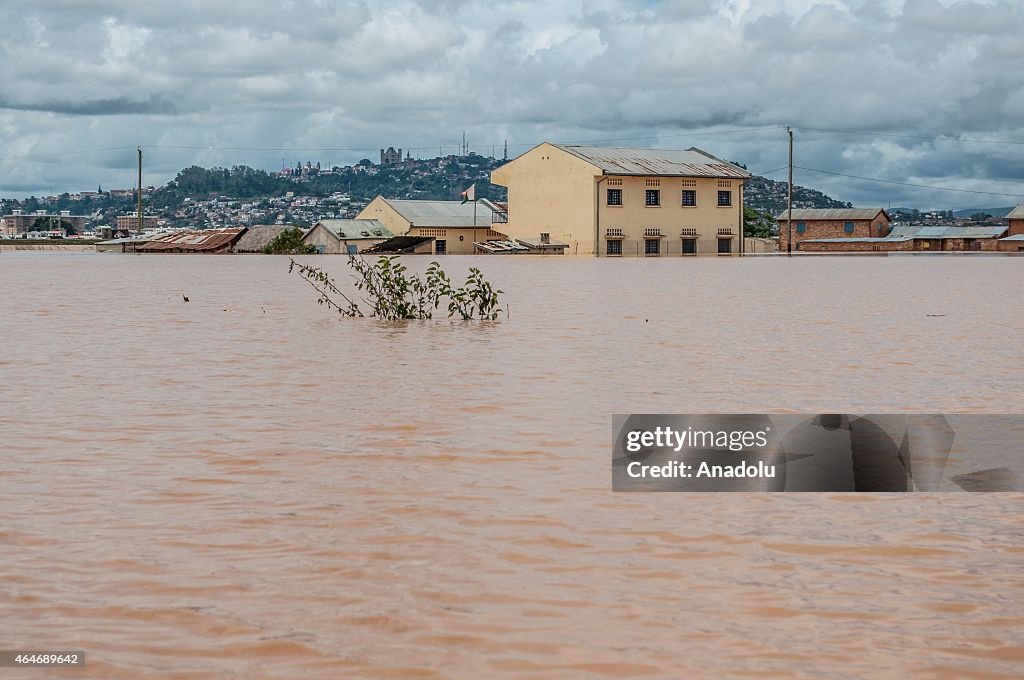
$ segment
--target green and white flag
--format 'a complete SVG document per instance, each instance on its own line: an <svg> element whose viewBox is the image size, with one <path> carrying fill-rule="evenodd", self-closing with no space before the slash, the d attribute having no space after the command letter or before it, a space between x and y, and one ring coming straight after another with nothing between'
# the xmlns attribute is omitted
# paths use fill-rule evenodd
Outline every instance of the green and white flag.
<svg viewBox="0 0 1024 680"><path fill-rule="evenodd" d="M461 193L462 199L461 204L465 204L467 202L476 200L475 195L475 183Z"/></svg>

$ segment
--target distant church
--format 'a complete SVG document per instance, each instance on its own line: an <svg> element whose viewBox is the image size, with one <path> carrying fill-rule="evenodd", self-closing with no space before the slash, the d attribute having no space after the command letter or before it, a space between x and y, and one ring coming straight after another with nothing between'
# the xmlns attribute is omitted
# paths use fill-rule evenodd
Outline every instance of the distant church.
<svg viewBox="0 0 1024 680"><path fill-rule="evenodd" d="M402 148L396 149L389 147L385 152L384 148L380 150L380 165L387 165L400 164L402 161Z"/></svg>

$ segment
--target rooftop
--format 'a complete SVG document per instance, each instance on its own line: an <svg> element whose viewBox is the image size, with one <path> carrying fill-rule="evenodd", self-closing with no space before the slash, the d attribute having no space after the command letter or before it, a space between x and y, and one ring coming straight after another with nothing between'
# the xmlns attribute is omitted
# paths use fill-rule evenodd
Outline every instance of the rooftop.
<svg viewBox="0 0 1024 680"><path fill-rule="evenodd" d="M796 208L792 209L792 220L872 220L885 210L880 208L844 208L838 209ZM786 220L788 216L788 211L783 211L775 219L780 220Z"/></svg>
<svg viewBox="0 0 1024 680"><path fill-rule="evenodd" d="M667 149L651 149L552 144L557 148L574 155L598 167L607 175L672 176L692 177L735 178L743 179L751 177L750 173L737 166L694 147L685 150Z"/></svg>
<svg viewBox="0 0 1024 680"><path fill-rule="evenodd" d="M395 235L376 219L323 219L316 223L321 226L338 239L354 240L372 238L390 238Z"/></svg>
<svg viewBox="0 0 1024 680"><path fill-rule="evenodd" d="M485 199L478 200L481 205L474 207L474 202L417 200L383 199L406 220L416 227L467 227L488 228L491 224L493 205Z"/></svg>
<svg viewBox="0 0 1024 680"><path fill-rule="evenodd" d="M917 225L895 226L889 236L894 237L905 237L930 239L953 238L997 238L1007 231L1008 227L1004 226L939 226Z"/></svg>
<svg viewBox="0 0 1024 680"><path fill-rule="evenodd" d="M1020 204L1022 205L1018 205L1009 212L1006 217L1010 219L1024 219L1024 204Z"/></svg>

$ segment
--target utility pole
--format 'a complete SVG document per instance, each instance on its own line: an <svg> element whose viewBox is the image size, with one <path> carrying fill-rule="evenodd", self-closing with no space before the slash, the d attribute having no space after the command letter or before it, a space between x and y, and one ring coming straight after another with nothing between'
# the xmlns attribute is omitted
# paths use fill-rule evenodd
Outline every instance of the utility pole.
<svg viewBox="0 0 1024 680"><path fill-rule="evenodd" d="M143 231L143 217L142 194L142 165L143 155L141 146L137 147L138 153L138 184L137 207L137 231L140 235Z"/></svg>
<svg viewBox="0 0 1024 680"><path fill-rule="evenodd" d="M504 140L504 153L503 160L507 161L508 159L508 149L507 140L508 139Z"/></svg>
<svg viewBox="0 0 1024 680"><path fill-rule="evenodd" d="M788 184L787 211L787 230L788 234L787 247L787 254L792 254L792 205L793 183L793 134L791 128L787 126L787 131L789 142Z"/></svg>

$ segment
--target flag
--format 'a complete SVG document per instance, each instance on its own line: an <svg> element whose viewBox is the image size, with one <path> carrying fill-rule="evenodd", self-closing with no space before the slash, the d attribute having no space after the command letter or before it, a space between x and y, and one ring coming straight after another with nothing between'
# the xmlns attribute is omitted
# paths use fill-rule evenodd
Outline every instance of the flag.
<svg viewBox="0 0 1024 680"><path fill-rule="evenodd" d="M462 200L461 203L464 204L470 201L475 201L475 183L461 193Z"/></svg>

